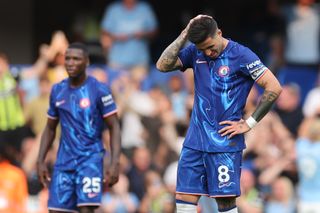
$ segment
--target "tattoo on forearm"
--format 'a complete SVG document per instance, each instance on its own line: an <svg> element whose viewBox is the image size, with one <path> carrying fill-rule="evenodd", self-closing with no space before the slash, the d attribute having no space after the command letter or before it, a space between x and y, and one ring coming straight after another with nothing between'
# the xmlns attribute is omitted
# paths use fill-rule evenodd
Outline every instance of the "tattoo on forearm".
<svg viewBox="0 0 320 213"><path fill-rule="evenodd" d="M159 59L159 65L165 70L171 70L176 68L174 67L178 58L178 54L180 50L185 43L187 39L180 35L177 39L168 46L163 52Z"/></svg>
<svg viewBox="0 0 320 213"><path fill-rule="evenodd" d="M265 91L262 96L261 100L258 105L255 111L252 115L253 118L257 121L259 121L268 113L276 99L278 98L278 94L275 93L271 91Z"/></svg>

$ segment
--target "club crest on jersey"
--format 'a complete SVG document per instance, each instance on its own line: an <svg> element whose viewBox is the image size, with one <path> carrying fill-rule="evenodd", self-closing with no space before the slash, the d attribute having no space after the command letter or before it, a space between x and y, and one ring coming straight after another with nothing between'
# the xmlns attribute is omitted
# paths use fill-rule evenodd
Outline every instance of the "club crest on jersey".
<svg viewBox="0 0 320 213"><path fill-rule="evenodd" d="M86 108L90 106L90 100L87 98L82 98L80 101L80 107L82 108Z"/></svg>
<svg viewBox="0 0 320 213"><path fill-rule="evenodd" d="M220 66L218 70L218 75L221 77L225 77L229 75L230 71L229 67L227 66Z"/></svg>

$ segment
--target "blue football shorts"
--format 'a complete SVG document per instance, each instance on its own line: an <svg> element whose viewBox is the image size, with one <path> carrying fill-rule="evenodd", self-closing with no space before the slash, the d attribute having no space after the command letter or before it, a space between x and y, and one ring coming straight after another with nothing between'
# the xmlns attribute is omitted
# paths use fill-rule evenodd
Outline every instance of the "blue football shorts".
<svg viewBox="0 0 320 213"><path fill-rule="evenodd" d="M63 170L55 167L51 178L51 182L49 188L49 192L48 209L58 211L77 212L79 206L100 206L103 189L102 190L103 182L103 161L101 157L99 158L90 158L72 170Z"/></svg>
<svg viewBox="0 0 320 213"><path fill-rule="evenodd" d="M184 194L205 195L212 197L221 197L240 196L240 182L242 158L242 151L226 153L212 153L204 152L188 148L183 146L180 156L178 167L177 181L176 192Z"/></svg>

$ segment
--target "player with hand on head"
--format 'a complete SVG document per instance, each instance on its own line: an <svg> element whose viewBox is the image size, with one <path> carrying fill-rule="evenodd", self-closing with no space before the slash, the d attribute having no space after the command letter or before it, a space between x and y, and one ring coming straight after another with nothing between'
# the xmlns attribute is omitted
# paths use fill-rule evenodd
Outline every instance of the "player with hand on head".
<svg viewBox="0 0 320 213"><path fill-rule="evenodd" d="M93 213L95 208L100 205L104 175L109 186L111 186L118 181L119 173L119 161L121 144L119 120L117 116L117 109L109 88L92 77L86 75L86 68L89 64L88 49L81 43L71 43L67 49L65 55L65 66L69 77L54 85L51 91L47 123L42 135L40 148L37 163L37 169L38 175L42 183L49 188L49 199L48 204L49 212L70 212ZM60 121L61 127L61 135L59 147L53 173L51 179L44 160L54 140L57 126ZM104 163L105 150L102 141L102 133L105 123L110 131L111 161L109 168L104 168Z"/></svg>
<svg viewBox="0 0 320 213"><path fill-rule="evenodd" d="M201 195L206 195L216 199L218 206L219 212L237 213L236 197L240 196L240 182L242 151L245 149L244 134L252 128L266 115L281 92L282 88L275 76L271 72L250 49L230 39L224 38L214 19L207 15L199 15L192 19L181 33L163 52L157 62L157 68L163 72L175 71L179 69L183 71L189 68L193 68L195 89L194 102L189 128L182 148L178 166L178 174L176 192L176 207L178 213L196 212L197 203ZM265 90L262 97L253 114L243 121L244 108L248 94L255 82ZM184 47L188 39L192 44Z"/></svg>

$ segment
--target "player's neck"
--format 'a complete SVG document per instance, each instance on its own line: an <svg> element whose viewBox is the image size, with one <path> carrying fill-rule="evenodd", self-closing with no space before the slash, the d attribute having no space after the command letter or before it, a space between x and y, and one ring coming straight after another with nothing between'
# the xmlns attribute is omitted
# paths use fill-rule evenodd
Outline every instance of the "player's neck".
<svg viewBox="0 0 320 213"><path fill-rule="evenodd" d="M80 86L84 83L87 78L87 77L86 73L82 73L84 74L80 74L79 76L73 77L69 77L69 81L70 87L75 88Z"/></svg>
<svg viewBox="0 0 320 213"><path fill-rule="evenodd" d="M226 48L229 42L229 40L225 38L223 38L223 50Z"/></svg>

